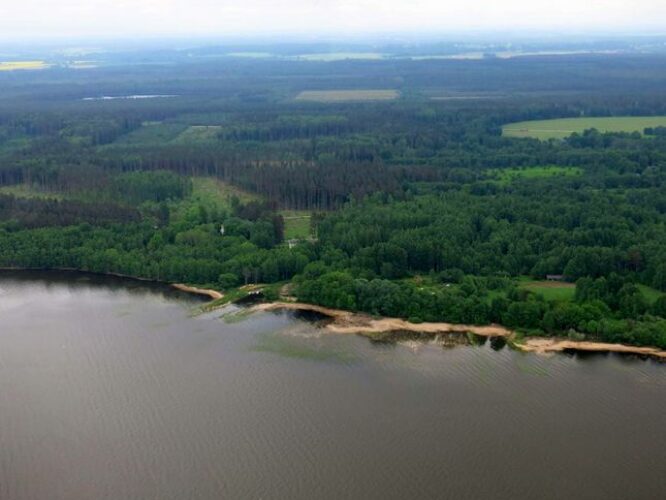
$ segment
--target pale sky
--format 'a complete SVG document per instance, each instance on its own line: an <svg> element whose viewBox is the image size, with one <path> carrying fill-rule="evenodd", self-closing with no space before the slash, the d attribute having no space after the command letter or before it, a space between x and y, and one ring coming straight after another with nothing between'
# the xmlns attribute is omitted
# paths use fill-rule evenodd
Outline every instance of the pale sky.
<svg viewBox="0 0 666 500"><path fill-rule="evenodd" d="M267 35L284 33L305 34L324 34L400 32L434 33L457 32L468 30L556 30L635 31L666 32L666 0L409 0L118 0L0 0L0 37L94 36L171 35L223 36L228 35Z"/></svg>

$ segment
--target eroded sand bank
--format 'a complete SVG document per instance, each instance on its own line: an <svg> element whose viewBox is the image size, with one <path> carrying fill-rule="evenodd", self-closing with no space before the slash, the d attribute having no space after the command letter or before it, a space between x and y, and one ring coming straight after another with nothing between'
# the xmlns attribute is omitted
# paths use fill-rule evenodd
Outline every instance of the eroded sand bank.
<svg viewBox="0 0 666 500"><path fill-rule="evenodd" d="M503 337L513 341L513 345L526 352L533 352L539 354L544 354L569 350L593 352L610 352L636 354L666 360L666 351L650 347L626 346L628 345L583 341L574 341L565 339L532 337L517 340L515 332L500 325L490 325L484 326L446 323L413 323L397 318L384 318L376 319L366 314L353 313L348 311L333 309L315 305L295 302L274 302L258 304L250 309L253 311L265 311L288 310L316 312L332 319L324 328L333 333L369 335L403 331L435 334L442 333L472 333L478 335L492 337Z"/></svg>

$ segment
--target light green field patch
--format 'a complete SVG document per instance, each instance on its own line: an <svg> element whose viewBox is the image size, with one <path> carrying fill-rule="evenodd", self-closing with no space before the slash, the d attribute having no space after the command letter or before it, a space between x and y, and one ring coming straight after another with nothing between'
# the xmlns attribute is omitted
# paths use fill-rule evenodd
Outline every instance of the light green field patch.
<svg viewBox="0 0 666 500"><path fill-rule="evenodd" d="M285 210L280 212L284 221L284 234L285 240L298 239L304 239L308 238L312 235L311 230L311 213L307 211Z"/></svg>
<svg viewBox="0 0 666 500"><path fill-rule="evenodd" d="M303 91L296 96L295 100L300 101L323 102L327 103L344 102L377 101L381 101L396 100L399 96L398 90L383 89L385 90L330 90L308 91Z"/></svg>
<svg viewBox="0 0 666 500"><path fill-rule="evenodd" d="M48 68L50 65L43 61L39 60L35 60L31 61L14 61L0 62L0 71L28 70L39 70Z"/></svg>
<svg viewBox="0 0 666 500"><path fill-rule="evenodd" d="M218 179L210 177L192 177L192 192L189 196L182 200L171 202L170 207L173 220L189 220L193 218L197 218L202 209L209 213L220 213L230 210L233 197L238 198L241 203L245 203L259 199L259 197L223 182Z"/></svg>
<svg viewBox="0 0 666 500"><path fill-rule="evenodd" d="M325 62L347 60L379 60L385 58L384 54L369 52L364 53L358 52L334 52L332 53L323 53L305 54L296 56L297 59L309 61L320 61Z"/></svg>
<svg viewBox="0 0 666 500"><path fill-rule="evenodd" d="M258 196L240 189L227 183L215 178L205 177L193 177L193 185L192 200L210 206L214 205L223 208L229 207L233 197L237 197L241 203L245 203L258 200Z"/></svg>
<svg viewBox="0 0 666 500"><path fill-rule="evenodd" d="M649 304L653 304L661 297L666 294L658 290L651 287L645 285L639 284L638 287L641 292Z"/></svg>
<svg viewBox="0 0 666 500"><path fill-rule="evenodd" d="M18 198L23 198L61 200L65 198L62 194L45 191L43 191L25 184L19 184L21 185L5 186L0 186L0 194L10 194Z"/></svg>
<svg viewBox="0 0 666 500"><path fill-rule="evenodd" d="M145 122L140 128L120 137L112 144L102 148L112 147L116 145L156 145L165 144L177 138L188 126L180 124L167 124L159 122Z"/></svg>
<svg viewBox="0 0 666 500"><path fill-rule="evenodd" d="M67 67L73 69L88 69L97 68L98 66L97 62L95 61L85 61L82 60L78 61L72 61L68 63L67 62Z"/></svg>
<svg viewBox="0 0 666 500"><path fill-rule="evenodd" d="M257 59L258 58L265 58L274 57L272 53L266 52L231 52L229 53L223 54L228 57L249 58Z"/></svg>
<svg viewBox="0 0 666 500"><path fill-rule="evenodd" d="M583 174L583 170L577 167L545 166L534 166L534 167L500 169L493 169L487 170L487 174L501 184L505 185L520 179L530 179L556 177L575 177Z"/></svg>
<svg viewBox="0 0 666 500"><path fill-rule="evenodd" d="M575 294L575 284L573 283L554 281L521 281L518 286L532 292L541 295L546 301L573 301Z"/></svg>
<svg viewBox="0 0 666 500"><path fill-rule="evenodd" d="M31 141L28 137L16 137L0 142L0 153L10 153L24 148L30 145Z"/></svg>
<svg viewBox="0 0 666 500"><path fill-rule="evenodd" d="M601 132L636 132L643 133L645 128L666 126L666 116L649 116L647 117L608 117L586 118L588 117L532 121L528 121L508 124L502 127L503 136L523 138L529 137L542 140L553 139L563 139L574 133L580 133L593 128Z"/></svg>
<svg viewBox="0 0 666 500"><path fill-rule="evenodd" d="M190 143L213 142L218 140L219 131L223 128L217 125L192 125L187 128L178 135L173 141L175 143Z"/></svg>

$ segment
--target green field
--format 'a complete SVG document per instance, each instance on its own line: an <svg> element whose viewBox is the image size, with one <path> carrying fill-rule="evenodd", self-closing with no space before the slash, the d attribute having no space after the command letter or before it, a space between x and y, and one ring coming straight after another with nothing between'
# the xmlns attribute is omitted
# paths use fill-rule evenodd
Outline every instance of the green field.
<svg viewBox="0 0 666 500"><path fill-rule="evenodd" d="M510 184L512 182L521 179L529 179L555 177L573 177L582 175L582 169L575 167L545 166L534 166L534 167L499 169L490 169L485 172L498 183L504 185Z"/></svg>
<svg viewBox="0 0 666 500"><path fill-rule="evenodd" d="M141 127L117 139L113 144L101 146L100 149L109 149L118 146L135 146L158 145L164 144L176 139L188 129L188 125L178 124L169 124L158 122L145 122Z"/></svg>
<svg viewBox="0 0 666 500"><path fill-rule="evenodd" d="M311 237L311 214L307 211L286 210L279 212L283 216L284 224L284 236L285 240L296 239L305 239Z"/></svg>
<svg viewBox="0 0 666 500"><path fill-rule="evenodd" d="M304 54L296 56L296 59L310 61L315 61L328 62L346 60L380 60L384 58L384 54L372 52L332 52L330 53L322 53Z"/></svg>
<svg viewBox="0 0 666 500"><path fill-rule="evenodd" d="M210 177L192 177L192 192L187 198L172 202L170 208L172 212L172 218L175 220L186 220L192 217L196 217L200 206L204 207L209 212L221 213L230 210L232 198L235 196L243 203L245 203L259 199L259 197L223 182L218 179Z"/></svg>
<svg viewBox="0 0 666 500"><path fill-rule="evenodd" d="M218 140L218 136L222 128L221 126L213 125L192 125L179 134L173 141L175 143L184 143L186 144L196 142L205 142L216 141Z"/></svg>
<svg viewBox="0 0 666 500"><path fill-rule="evenodd" d="M657 301L660 297L664 295L664 293L658 290L648 286L639 284L637 286L649 304L652 304Z"/></svg>
<svg viewBox="0 0 666 500"><path fill-rule="evenodd" d="M14 61L0 62L0 71L27 70L35 70L44 69L49 67L49 65L43 61L39 60L34 60L32 61Z"/></svg>
<svg viewBox="0 0 666 500"><path fill-rule="evenodd" d="M554 281L522 281L519 285L520 287L540 295L547 301L573 301L575 294L575 284L573 283Z"/></svg>
<svg viewBox="0 0 666 500"><path fill-rule="evenodd" d="M552 281L534 281L522 277L519 281L519 287L529 290L542 296L549 301L573 301L575 297L575 283ZM645 285L639 284L637 286L649 304L656 302L665 293Z"/></svg>
<svg viewBox="0 0 666 500"><path fill-rule="evenodd" d="M25 184L21 184L17 185L0 186L0 194L10 194L17 198L48 199L62 200L66 197L61 193L58 193L43 191Z"/></svg>
<svg viewBox="0 0 666 500"><path fill-rule="evenodd" d="M503 135L507 137L515 137L524 138L529 137L542 140L566 138L573 133L581 133L588 129L594 128L602 132L638 132L643 133L644 129L649 127L666 126L666 116L654 116L650 117L610 117L588 118L572 118L548 120L528 121L508 124L503 126Z"/></svg>
<svg viewBox="0 0 666 500"><path fill-rule="evenodd" d="M302 91L296 96L295 100L300 101L325 102L329 102L333 103L338 102L379 101L392 100L399 98L399 93L397 90L385 89L380 89L376 90L332 90Z"/></svg>
<svg viewBox="0 0 666 500"><path fill-rule="evenodd" d="M258 200L259 197L214 178L208 177L192 177L193 189L191 197L193 201L202 203L209 206L217 206L220 208L229 208L233 196L237 197L241 202L246 203Z"/></svg>

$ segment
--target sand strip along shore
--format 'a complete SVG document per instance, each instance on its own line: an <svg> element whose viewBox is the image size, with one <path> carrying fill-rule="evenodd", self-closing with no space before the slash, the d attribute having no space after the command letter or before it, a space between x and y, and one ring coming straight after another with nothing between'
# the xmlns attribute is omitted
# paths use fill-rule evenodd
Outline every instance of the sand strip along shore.
<svg viewBox="0 0 666 500"><path fill-rule="evenodd" d="M536 337L523 339L521 344L515 344L522 350L526 352L543 353L560 352L568 350L574 350L590 352L604 352L627 353L644 355L666 360L666 351L650 347L629 346L622 344L614 344L597 342L581 341L572 341L563 339L541 338Z"/></svg>
<svg viewBox="0 0 666 500"><path fill-rule="evenodd" d="M501 326L497 325L482 326L445 323L413 323L397 318L387 318L375 319L368 315L327 308L315 305L300 303L275 302L258 304L251 309L257 311L291 310L315 312L330 317L333 321L326 326L330 332L342 334L365 334L382 333L396 331L405 331L425 333L465 333L469 332L484 336L496 336L507 337L514 335L512 331Z"/></svg>
<svg viewBox="0 0 666 500"><path fill-rule="evenodd" d="M204 289L190 286L183 284L172 284L172 287L184 292L192 293L200 295L208 296L212 300L217 300L223 298L223 294L215 290L208 289Z"/></svg>
<svg viewBox="0 0 666 500"><path fill-rule="evenodd" d="M500 325L489 325L485 326L443 323L411 323L399 318L386 318L376 319L366 314L361 314L309 304L293 302L273 302L259 304L251 308L252 311L268 311L287 310L315 312L331 318L331 322L327 324L325 328L332 333L370 335L374 334L404 331L435 334L442 333L472 333L478 335L492 337L504 337L509 340L513 340L513 344L522 351L543 354L572 350L590 352L607 352L635 354L666 360L666 351L651 347L642 347L598 342L578 341L554 338L530 337L517 341L515 332Z"/></svg>

